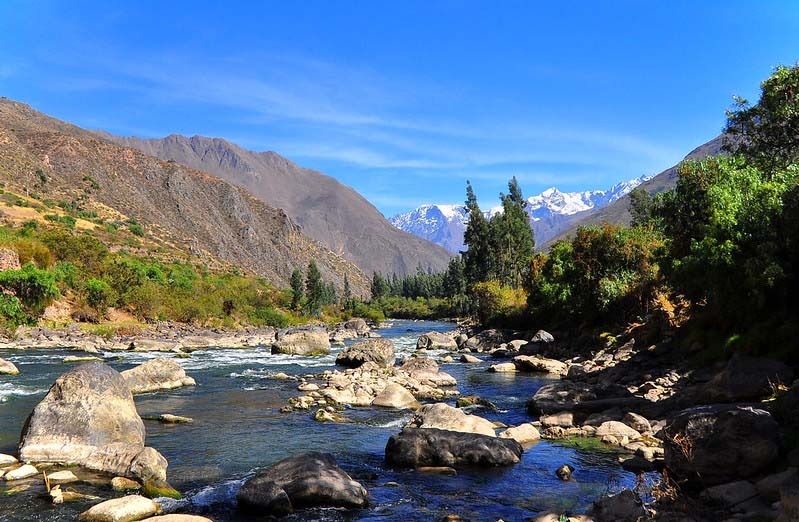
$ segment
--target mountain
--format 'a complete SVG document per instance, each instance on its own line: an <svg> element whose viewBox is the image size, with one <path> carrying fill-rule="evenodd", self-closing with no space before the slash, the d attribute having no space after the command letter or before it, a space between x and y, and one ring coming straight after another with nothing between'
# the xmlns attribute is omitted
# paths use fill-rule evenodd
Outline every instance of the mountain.
<svg viewBox="0 0 799 522"><path fill-rule="evenodd" d="M174 256L210 264L217 262L226 263L261 275L279 287L287 287L293 267L305 267L311 259L315 259L324 278L341 288L346 274L354 291L362 296L368 294L369 280L357 267L304 234L284 211L266 204L242 188L208 174L172 161L165 161L103 139L94 133L44 115L23 104L0 97L0 176L5 188L35 197L43 213L52 206L79 206L99 216L111 216L116 221L134 219L147 231L143 240L153 244L151 252L170 252ZM83 221L78 228L103 228L95 223ZM6 220L13 218L4 211ZM122 245L135 250L135 245Z"/></svg>
<svg viewBox="0 0 799 522"><path fill-rule="evenodd" d="M631 219L629 211L630 198L625 195L605 207L587 215L583 215L568 227L541 245L546 249L555 241L571 237L579 226L587 226L599 224L606 222L616 224L629 224ZM652 195L672 189L676 184L678 176L679 163L669 168L644 182L640 186ZM684 157L682 161L702 159L722 153L723 135L720 135L693 150Z"/></svg>
<svg viewBox="0 0 799 522"><path fill-rule="evenodd" d="M353 189L322 173L301 167L274 152L252 152L222 139L192 136L171 135L161 139L144 139L101 134L106 138L119 144L137 149L149 155L183 164L210 173L245 189L266 203L284 210L291 219L302 227L303 232L359 267L367 274L374 272L403 275L414 273L418 265L437 271L445 269L451 256L444 248L393 227L375 207Z"/></svg>
<svg viewBox="0 0 799 522"><path fill-rule="evenodd" d="M552 187L535 196L527 198L528 204L527 209L534 232L537 244L543 244L564 230L568 229L575 221L618 200L646 180L645 176L637 179L619 183L607 190L600 190L566 193ZM394 216L391 221L396 227L438 244L452 252L463 251L463 235L468 214L463 205L423 205L411 211ZM487 218L502 211L502 206L496 206L486 212Z"/></svg>

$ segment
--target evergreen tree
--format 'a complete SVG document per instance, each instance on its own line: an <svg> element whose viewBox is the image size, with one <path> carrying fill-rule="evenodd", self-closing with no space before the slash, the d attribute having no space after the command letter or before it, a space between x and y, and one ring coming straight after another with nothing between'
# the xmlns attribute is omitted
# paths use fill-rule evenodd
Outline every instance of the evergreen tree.
<svg viewBox="0 0 799 522"><path fill-rule="evenodd" d="M492 275L504 285L514 288L519 288L522 284L526 272L534 251L535 242L533 233L526 210L527 204L515 175L508 184L509 194L500 193L500 197L502 202L503 212L494 216L489 223L490 251L495 262Z"/></svg>
<svg viewBox="0 0 799 522"><path fill-rule="evenodd" d="M325 294L325 286L317 266L315 260L311 259L308 266L305 285L306 293L307 297L306 308L311 315L319 315L321 312L321 308L324 302Z"/></svg>
<svg viewBox="0 0 799 522"><path fill-rule="evenodd" d="M491 255L489 241L489 223L479 206L471 184L467 180L467 198L465 202L469 217L464 235L464 244L466 251L462 252L464 263L464 273L467 282L470 286L478 282L485 281L489 278L491 262Z"/></svg>
<svg viewBox="0 0 799 522"><path fill-rule="evenodd" d="M349 280L347 274L344 274L342 299L345 306L352 298L352 294L350 285Z"/></svg>
<svg viewBox="0 0 799 522"><path fill-rule="evenodd" d="M371 285L371 295L373 300L381 299L382 298L388 296L390 289L389 284L381 274L376 271L373 275L373 279Z"/></svg>
<svg viewBox="0 0 799 522"><path fill-rule="evenodd" d="M292 291L292 300L291 307L295 310L299 310L304 294L304 277L301 269L297 266L292 273L290 283Z"/></svg>

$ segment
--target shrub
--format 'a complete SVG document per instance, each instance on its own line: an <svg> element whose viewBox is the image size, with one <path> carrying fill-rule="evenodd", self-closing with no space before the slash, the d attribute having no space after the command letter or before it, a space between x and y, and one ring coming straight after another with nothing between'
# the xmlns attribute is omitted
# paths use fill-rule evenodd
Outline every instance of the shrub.
<svg viewBox="0 0 799 522"><path fill-rule="evenodd" d="M285 314L277 310L270 308L259 308L261 309L256 309L250 317L253 324L257 326L271 326L277 328L285 328L291 324L289 317Z"/></svg>
<svg viewBox="0 0 799 522"><path fill-rule="evenodd" d="M20 302L15 296L6 294L0 294L0 322L9 327L15 327L21 324L25 324L29 322L29 318L25 313Z"/></svg>
<svg viewBox="0 0 799 522"><path fill-rule="evenodd" d="M86 283L85 288L87 304L101 314L105 314L108 308L116 303L117 294L112 287L102 280L91 278Z"/></svg>
<svg viewBox="0 0 799 522"><path fill-rule="evenodd" d="M51 271L57 282L62 283L69 288L76 288L77 280L77 270L74 264L70 262L59 262Z"/></svg>
<svg viewBox="0 0 799 522"><path fill-rule="evenodd" d="M18 270L8 270L0 272L0 288L13 292L31 316L38 316L51 301L60 295L53 275L46 271L38 269L32 263L28 263Z"/></svg>
<svg viewBox="0 0 799 522"><path fill-rule="evenodd" d="M29 262L33 262L39 268L45 269L50 267L54 261L54 256L47 246L37 239L28 238L24 238L16 241L14 245L14 249L19 256L21 265Z"/></svg>

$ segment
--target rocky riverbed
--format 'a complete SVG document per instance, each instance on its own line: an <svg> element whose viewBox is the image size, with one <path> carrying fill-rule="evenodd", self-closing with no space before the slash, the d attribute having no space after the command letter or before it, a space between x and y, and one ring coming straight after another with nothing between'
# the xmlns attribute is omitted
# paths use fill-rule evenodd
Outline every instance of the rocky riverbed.
<svg viewBox="0 0 799 522"><path fill-rule="evenodd" d="M118 496L126 479L144 496L155 496L156 507L145 497L131 497L130 506L106 505L102 509L142 509L140 518L168 512L205 516L218 521L247 519L246 507L270 505L273 512L304 520L372 518L434 520L449 515L475 520L557 519L562 514L618 521L654 513L682 521L684 502L700 502L694 520L783 516L791 507L794 456L785 456L772 406L756 403L775 379L790 383L794 371L773 361L737 359L710 371L691 372L676 364L661 368L669 347L618 343L582 358L566 357L554 337L544 332L458 332L448 324L400 321L375 331L358 320L329 331L312 327L289 332L258 331L259 345L189 347L178 334L173 348L145 350L149 338L115 341L90 355L100 360L76 367L74 348L87 348L81 344L30 350L17 341L0 350L0 367L9 369L0 379L0 451L32 462L34 470L0 456L0 469L13 480L0 481L0 506L7 520L71 520L97 503ZM76 395L84 405L97 386L123 390L113 411L143 428L138 440L101 438L103 422L82 430L55 420L66 396ZM319 475L335 476L352 497L308 501L301 491L308 478ZM84 467L67 469L46 443L66 435ZM268 471L275 462L311 451L332 454L299 459L331 468L331 472L284 464L285 476ZM32 419L21 454L16 446L25 419L42 399L58 402L37 408L50 416ZM62 386L44 396L59 375L81 375L88 389ZM47 493L43 476L74 471L74 478ZM256 333L194 332L190 335L254 341ZM131 465L143 448L155 452L139 465ZM677 484L686 491L668 504ZM687 407L710 402L709 407L684 411ZM132 414L121 405L136 403ZM668 481L657 471L668 468Z"/></svg>

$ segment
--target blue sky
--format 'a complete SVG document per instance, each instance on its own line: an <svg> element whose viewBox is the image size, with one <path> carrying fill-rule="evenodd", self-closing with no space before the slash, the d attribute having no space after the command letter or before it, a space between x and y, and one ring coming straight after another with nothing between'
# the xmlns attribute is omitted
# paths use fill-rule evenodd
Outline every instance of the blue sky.
<svg viewBox="0 0 799 522"><path fill-rule="evenodd" d="M172 133L223 137L253 150L273 150L305 166L320 170L359 190L387 216L429 202L462 202L467 178L471 180L483 207L491 207L511 176L516 175L528 196L554 185L563 190L603 189L619 181L657 173L720 132L734 93L756 99L759 84L776 64L794 64L799 58L799 3L790 1L624 2L445 1L313 0L240 3L204 2L25 1L0 0L0 95L23 101L44 112L79 125L125 135L159 137Z"/></svg>

